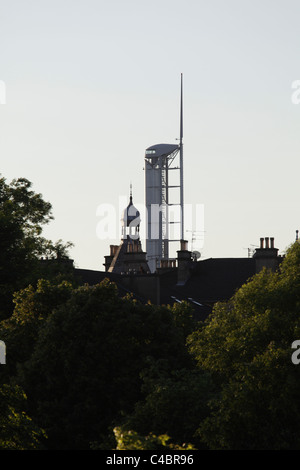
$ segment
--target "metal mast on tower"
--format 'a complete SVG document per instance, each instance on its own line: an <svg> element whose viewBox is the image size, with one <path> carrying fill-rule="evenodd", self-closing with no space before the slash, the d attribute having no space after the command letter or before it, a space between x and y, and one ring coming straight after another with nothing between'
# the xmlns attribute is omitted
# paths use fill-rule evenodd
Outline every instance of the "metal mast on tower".
<svg viewBox="0 0 300 470"><path fill-rule="evenodd" d="M183 76L181 73L181 93L180 114L180 197L181 219L181 240L184 240L184 194L183 187L184 189L183 174Z"/></svg>
<svg viewBox="0 0 300 470"><path fill-rule="evenodd" d="M183 79L181 74L180 124L180 144L160 144L154 145L146 149L145 156L145 192L147 221L146 248L148 263L152 273L165 262L170 259L170 252L169 248L170 242L179 241L184 239L184 222L183 207L184 203L183 194ZM180 208L180 213L176 215L180 220L175 221L170 219L170 211L173 205ZM173 224L180 224L180 232L176 239L172 238L170 229ZM179 197L173 194L179 191Z"/></svg>

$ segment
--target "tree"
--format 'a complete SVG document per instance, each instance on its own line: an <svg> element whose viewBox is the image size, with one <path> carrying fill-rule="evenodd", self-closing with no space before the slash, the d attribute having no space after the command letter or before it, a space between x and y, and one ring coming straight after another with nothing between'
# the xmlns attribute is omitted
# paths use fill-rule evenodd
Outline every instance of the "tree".
<svg viewBox="0 0 300 470"><path fill-rule="evenodd" d="M198 431L210 448L225 449L300 449L298 426L300 415L300 405L297 393L300 383L299 369L291 361L293 341L300 338L300 244L295 243L287 252L279 270L275 273L265 269L254 277L237 291L230 301L217 304L208 321L189 337L190 350L197 360L199 367L212 373L219 387L219 397L211 402L211 415L202 422Z"/></svg>
<svg viewBox="0 0 300 470"><path fill-rule="evenodd" d="M156 435L152 433L146 436L140 436L137 432L133 431L129 431L120 427L115 427L113 431L114 431L115 438L117 443L116 450L165 450L169 449L173 451L176 450L190 450L195 449L190 444L182 446L172 444L170 437L167 435ZM93 447L97 449L97 445Z"/></svg>
<svg viewBox="0 0 300 470"><path fill-rule="evenodd" d="M149 368L144 370L142 374L143 381L144 399L136 403L133 413L122 423L122 435L126 430L130 437L136 434L140 436L148 436L152 435L159 436L168 436L170 444L182 447L190 445L199 450L207 447L197 434L199 423L209 415L208 402L214 394L214 386L209 373L202 371L191 364L189 369L177 369L170 370L157 360Z"/></svg>
<svg viewBox="0 0 300 470"><path fill-rule="evenodd" d="M67 286L57 288L53 293L53 286L44 282L42 292L30 287L17 297L16 309L12 319L14 323L12 329L7 329L7 342L11 333L15 339L18 330L27 352L25 361L19 364L15 380L24 390L28 397L28 411L37 424L43 427L48 437L46 446L50 449L90 449L90 442L99 441L102 448L112 448L112 428L133 410L135 403L143 397L141 374L151 361L163 361L169 370L186 367L190 359L185 346L186 329L188 322L177 308L175 314L170 307L160 307L149 304L143 305L128 297L120 298L116 285L106 280L95 286L83 286L69 290ZM26 342L30 332L35 347L31 348Z"/></svg>
<svg viewBox="0 0 300 470"><path fill-rule="evenodd" d="M5 342L7 351L7 361L5 367L1 372L1 383L5 383L10 378L15 376L19 365L30 359L36 343L40 330L54 309L65 303L71 297L73 290L73 284L67 281L62 281L54 279L50 280L40 279L35 288L31 285L17 292L13 296L13 301L15 305L14 311L10 317L0 322L0 339Z"/></svg>
<svg viewBox="0 0 300 470"><path fill-rule="evenodd" d="M55 244L46 240L41 236L43 226L47 224L53 219L51 203L44 201L42 195L33 191L31 182L24 178L14 179L9 185L3 176L0 180L0 318L7 318L12 312L13 307L12 298L13 292L26 287L29 283L34 282L39 278L41 269L40 258L50 251L65 254L61 240Z"/></svg>
<svg viewBox="0 0 300 470"><path fill-rule="evenodd" d="M25 411L26 397L22 389L18 386L13 387L8 385L0 386L0 450L36 450L44 448L42 447L41 440L46 437L44 431L35 425L32 420Z"/></svg>

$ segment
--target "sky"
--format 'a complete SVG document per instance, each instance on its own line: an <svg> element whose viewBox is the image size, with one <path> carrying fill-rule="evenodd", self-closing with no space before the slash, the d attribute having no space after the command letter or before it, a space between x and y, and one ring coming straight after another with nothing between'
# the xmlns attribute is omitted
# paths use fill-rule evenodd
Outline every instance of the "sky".
<svg viewBox="0 0 300 470"><path fill-rule="evenodd" d="M199 249L202 259L222 257L248 257L248 249L258 246L260 237L274 237L276 246L282 254L295 239L295 231L300 228L299 198L300 148L300 93L296 95L300 71L300 35L299 28L300 4L298 0L154 0L150 1L138 0L0 0L0 82L0 157L0 173L8 182L21 176L32 182L32 189L52 204L54 220L44 228L43 235L53 241L74 242L70 253L76 267L101 270L110 244L119 244L119 213L128 202L131 183L135 205L144 205L144 157L146 148L159 143L175 144L179 136L180 77L182 72L184 95L184 200L187 205L204 208L203 225L194 232L193 249ZM96 229L103 220L102 209L108 205L115 209L116 230L106 238ZM190 231L185 234L191 248L192 235Z"/></svg>

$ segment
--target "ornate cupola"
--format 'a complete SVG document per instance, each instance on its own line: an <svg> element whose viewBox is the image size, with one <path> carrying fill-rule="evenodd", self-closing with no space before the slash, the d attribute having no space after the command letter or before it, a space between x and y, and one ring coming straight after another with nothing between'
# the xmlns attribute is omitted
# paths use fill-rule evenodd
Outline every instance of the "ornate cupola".
<svg viewBox="0 0 300 470"><path fill-rule="evenodd" d="M121 219L122 228L121 243L118 247L113 245L111 248L111 256L106 258L112 258L109 266L105 264L108 271L121 274L144 274L150 272L146 258L146 254L142 249L139 232L140 226L140 213L137 208L133 205L132 188L130 185L130 198L128 206L123 211Z"/></svg>
<svg viewBox="0 0 300 470"><path fill-rule="evenodd" d="M140 213L137 209L133 204L132 190L132 186L130 186L130 200L128 205L124 211L121 218L122 228L122 239L133 240L139 240L140 215Z"/></svg>

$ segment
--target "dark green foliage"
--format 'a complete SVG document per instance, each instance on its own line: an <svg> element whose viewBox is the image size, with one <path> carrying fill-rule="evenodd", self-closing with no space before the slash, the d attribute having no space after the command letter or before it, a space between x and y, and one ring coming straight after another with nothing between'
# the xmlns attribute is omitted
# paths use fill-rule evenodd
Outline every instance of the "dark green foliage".
<svg viewBox="0 0 300 470"><path fill-rule="evenodd" d="M159 362L153 364L143 372L143 389L145 396L144 400L137 403L135 407L134 411L123 426L128 430L134 430L145 436L153 433L156 435L169 435L172 443L181 446L192 445L198 449L206 448L206 446L201 440L197 434L198 427L200 422L209 415L208 401L213 396L214 390L214 386L209 373L204 373L197 368L191 367L187 369L170 370Z"/></svg>
<svg viewBox="0 0 300 470"><path fill-rule="evenodd" d="M300 385L300 370L291 360L293 341L300 338L300 245L296 243L288 251L279 271L275 273L264 270L241 288L237 292L230 301L216 306L213 314L204 326L192 334L189 339L190 349L198 361L199 367L214 373L219 380L220 392L218 399L212 402L212 414L200 424L200 434L211 448L232 449L300 449L298 426L300 419L300 403L297 392Z"/></svg>
<svg viewBox="0 0 300 470"><path fill-rule="evenodd" d="M155 450L164 451L169 450L173 451L178 450L190 450L195 448L190 444L181 446L176 444L173 444L170 437L166 434L160 435L156 435L152 433L148 435L139 435L137 432L129 430L129 431L121 427L115 427L114 432L116 443L116 450ZM92 448L96 450L98 449L97 444L93 442Z"/></svg>
<svg viewBox="0 0 300 470"><path fill-rule="evenodd" d="M142 397L140 373L148 366L149 361L163 361L169 370L184 367L190 360L185 347L185 337L181 328L175 325L175 316L170 308L139 304L130 298L121 299L114 284L105 281L94 287L85 286L69 291L58 287L52 301L53 287L49 284L44 286L43 295L31 289L20 294L14 319L24 331L32 327L34 332L38 332L33 351L28 360L19 366L19 375L17 379L28 395L30 414L46 432L48 436L47 444L48 448L84 449L89 448L91 442L109 434L109 429L125 415L133 411L135 403ZM53 301L59 293L64 302L57 301L55 307ZM31 298L31 316L26 313ZM37 327L36 322L42 321L41 325ZM22 297L26 307L22 308ZM51 304L53 309L49 315Z"/></svg>
<svg viewBox="0 0 300 470"><path fill-rule="evenodd" d="M26 396L20 387L16 386L3 385L0 389L0 450L32 450L43 449L41 442L42 439L46 437L44 432L36 426L24 410L26 402Z"/></svg>
<svg viewBox="0 0 300 470"><path fill-rule="evenodd" d="M73 278L72 263L66 252L71 244L53 243L41 237L42 226L51 220L51 206L31 190L31 183L22 178L7 185L3 177L0 181L0 339L6 343L6 365L1 365L0 394L0 449L174 449L300 449L298 426L300 419L300 402L297 394L300 384L300 366L292 362L292 343L300 338L300 244L296 243L289 249L277 273L264 270L243 285L229 301L217 304L207 322L195 324L192 319L190 306L185 303L168 306L143 305L130 297L120 298L116 285L106 280L99 285L78 287Z"/></svg>
<svg viewBox="0 0 300 470"><path fill-rule="evenodd" d="M4 178L0 178L0 319L9 317L13 310L12 296L15 291L25 287L30 283L36 282L41 276L41 268L40 257L55 253L58 255L65 254L70 245L64 246L60 240L55 245L41 236L43 226L52 220L51 204L44 201L41 194L37 194L31 188L33 184L24 178L15 179L9 185Z"/></svg>
<svg viewBox="0 0 300 470"><path fill-rule="evenodd" d="M31 285L24 289L14 294L14 300L15 308L13 314L7 319L0 322L0 339L5 342L7 351L7 359L5 367L1 371L1 383L11 377L15 376L18 365L23 363L31 357L39 332L45 321L52 311L67 300L71 295L73 288L72 284L66 281L57 284L56 281L42 280L38 281L36 288Z"/></svg>

